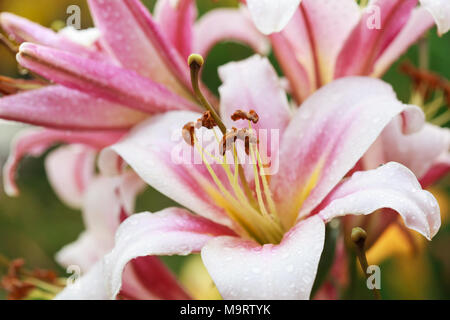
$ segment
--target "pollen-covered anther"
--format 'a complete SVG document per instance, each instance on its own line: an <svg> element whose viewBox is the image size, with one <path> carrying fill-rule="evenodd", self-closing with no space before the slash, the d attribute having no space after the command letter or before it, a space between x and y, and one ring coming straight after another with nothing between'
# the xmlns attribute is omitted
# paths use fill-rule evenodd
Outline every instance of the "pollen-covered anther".
<svg viewBox="0 0 450 320"><path fill-rule="evenodd" d="M231 150L234 144L238 137L238 130L234 127L223 136L222 141L219 147L220 147L219 152L224 156L226 153L226 151Z"/></svg>
<svg viewBox="0 0 450 320"><path fill-rule="evenodd" d="M231 115L231 119L234 121L241 120L248 120L256 124L259 120L259 115L253 110L251 110L248 112L241 110L237 110Z"/></svg>
<svg viewBox="0 0 450 320"><path fill-rule="evenodd" d="M242 129L240 129L237 134L237 139L244 141L245 145L245 151L248 156L250 152L250 145L253 144L258 144L259 142L258 138L255 132L246 128Z"/></svg>
<svg viewBox="0 0 450 320"><path fill-rule="evenodd" d="M195 138L195 123L193 122L188 122L187 124L183 126L182 131L182 136L185 142L192 146L194 146Z"/></svg>
<svg viewBox="0 0 450 320"><path fill-rule="evenodd" d="M213 129L217 124L212 115L210 111L206 111L201 118L198 119L196 123L196 128L204 127L208 129Z"/></svg>

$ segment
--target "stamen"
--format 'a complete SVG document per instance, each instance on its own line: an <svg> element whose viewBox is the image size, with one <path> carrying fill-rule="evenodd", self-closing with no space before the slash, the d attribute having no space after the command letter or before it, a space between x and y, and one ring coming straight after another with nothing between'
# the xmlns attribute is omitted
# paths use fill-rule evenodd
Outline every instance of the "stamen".
<svg viewBox="0 0 450 320"><path fill-rule="evenodd" d="M220 145L220 153L224 156L226 153L226 151L231 150L237 138L238 134L238 133L237 129L233 127L230 131L229 131L223 136L222 141Z"/></svg>
<svg viewBox="0 0 450 320"><path fill-rule="evenodd" d="M182 136L185 142L192 146L194 146L195 136L195 126L194 122L190 122L185 125L184 126L182 130Z"/></svg>
<svg viewBox="0 0 450 320"><path fill-rule="evenodd" d="M430 121L435 125L440 126L443 126L449 122L450 122L450 110L448 109L443 113L441 114L437 117Z"/></svg>
<svg viewBox="0 0 450 320"><path fill-rule="evenodd" d="M4 95L9 95L18 93L22 91L32 90L41 88L44 86L41 82L34 80L30 80L16 79L3 76L0 76L0 93Z"/></svg>
<svg viewBox="0 0 450 320"><path fill-rule="evenodd" d="M210 111L206 111L200 119L198 119L196 126L197 128L202 126L207 128L208 129L213 129L217 124L212 116L211 112Z"/></svg>
<svg viewBox="0 0 450 320"><path fill-rule="evenodd" d="M258 144L259 142L258 138L252 129L248 129L244 128L244 129L239 130L237 135L237 139L244 141L245 147L245 151L248 156L249 154L250 144Z"/></svg>
<svg viewBox="0 0 450 320"><path fill-rule="evenodd" d="M37 269L30 271L24 268L24 259L16 259L11 261L0 254L0 265L5 265L8 269L7 274L2 277L0 283L0 288L5 289L8 293L8 299L18 300L25 299L51 299L62 290L64 283L59 279L54 271Z"/></svg>
<svg viewBox="0 0 450 320"><path fill-rule="evenodd" d="M261 170L263 166L258 149L258 138L251 127L251 123L258 123L259 115L253 110L246 112L239 110L233 114L232 119L236 121L240 119L249 121L249 128L238 129L234 127L228 130L217 113L201 92L199 82L199 74L204 62L202 57L194 54L189 57L188 62L190 67L192 87L197 98L206 111L196 122L189 122L183 128L183 139L190 145L195 147L199 153L214 183L200 177L200 181L204 186L205 191L221 206L225 209L231 219L238 223L249 236L262 244L269 243L279 243L283 236L284 230L276 214L275 206L268 185L266 177L261 176ZM256 198L246 179L244 170L239 161L236 145L238 139L244 142L247 155L251 155L254 166L254 173ZM219 151L224 161L209 152L201 146L195 134L195 130L203 127L212 130L219 145ZM230 185L224 185L209 162L211 158L222 166ZM232 151L234 163L234 174L226 160L227 151ZM216 135L215 126L219 127L223 135L221 139Z"/></svg>
<svg viewBox="0 0 450 320"><path fill-rule="evenodd" d="M237 110L231 115L231 119L234 121L241 120L247 120L251 121L255 124L258 123L259 119L259 115L253 110L251 110L248 112L246 112L241 110Z"/></svg>
<svg viewBox="0 0 450 320"><path fill-rule="evenodd" d="M434 118L444 104L444 98L443 94L441 92L437 93L438 97L428 104L424 106L424 112L427 120L430 120Z"/></svg>
<svg viewBox="0 0 450 320"><path fill-rule="evenodd" d="M441 90L444 94L447 100L447 104L450 105L450 81L444 78L439 75L434 73L427 70L418 69L409 63L405 63L401 65L400 70L411 78L414 84L415 88L420 88L422 84L425 84L427 88L424 93L425 100L429 97L433 91Z"/></svg>

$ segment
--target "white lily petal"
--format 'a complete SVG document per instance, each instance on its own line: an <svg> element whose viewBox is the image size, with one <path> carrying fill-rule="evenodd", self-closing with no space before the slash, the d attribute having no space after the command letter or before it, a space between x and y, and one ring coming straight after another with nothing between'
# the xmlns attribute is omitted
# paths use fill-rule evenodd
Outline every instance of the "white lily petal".
<svg viewBox="0 0 450 320"><path fill-rule="evenodd" d="M302 0L247 0L247 4L252 18L257 28L264 34L269 34L279 32L287 25L297 9L301 1Z"/></svg>
<svg viewBox="0 0 450 320"><path fill-rule="evenodd" d="M435 20L437 25L439 34L442 35L450 30L450 1L446 0L420 0L422 6L428 10L431 14Z"/></svg>
<svg viewBox="0 0 450 320"><path fill-rule="evenodd" d="M286 234L282 242L278 245L267 244L262 246L252 241L231 237L221 237L211 240L202 250L202 259L223 298L228 299L250 300L265 299L309 299L311 290L314 282L320 257L323 249L325 234L325 224L317 215L300 222Z"/></svg>

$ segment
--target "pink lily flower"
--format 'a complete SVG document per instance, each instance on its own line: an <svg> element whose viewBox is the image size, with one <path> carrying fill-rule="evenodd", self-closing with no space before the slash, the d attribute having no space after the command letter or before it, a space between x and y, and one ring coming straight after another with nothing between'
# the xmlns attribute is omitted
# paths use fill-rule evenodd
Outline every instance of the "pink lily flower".
<svg viewBox="0 0 450 320"><path fill-rule="evenodd" d="M270 36L275 53L287 79L293 96L298 103L302 102L319 88L333 80L343 77L360 75L380 78L396 60L436 22L440 34L447 32L450 27L450 2L443 0L420 1L421 6L417 7L418 0L371 0L366 10L361 10L355 0L336 1L332 0L255 1L249 0L247 4L257 26ZM427 123L420 132L406 136L402 134L401 119L395 119L386 129L357 166L359 170L376 168L380 164L392 161L402 163L415 173L425 188L446 175L450 170L450 130ZM379 12L379 26L370 24L375 22Z"/></svg>
<svg viewBox="0 0 450 320"><path fill-rule="evenodd" d="M56 260L59 264L69 269L74 266L78 267L82 276L96 269L96 265L114 246L114 235L121 222L127 217L129 213L134 211L135 197L145 187L145 183L131 171L119 176L113 177L107 177L100 175L92 179L88 186L84 191L83 198L82 211L86 229L75 242L69 244L56 254ZM145 257L135 260L129 264L124 272L123 287L120 293L120 299L137 299L141 300L156 299L190 299L190 297L180 285L170 270L156 257ZM60 157L65 157L64 153L69 153L76 146L72 145L56 151L51 155L53 159L49 162L58 161ZM99 298L95 292L91 292L91 296L85 296L84 299ZM71 289L76 291L78 283Z"/></svg>
<svg viewBox="0 0 450 320"><path fill-rule="evenodd" d="M439 205L430 193L422 189L413 173L401 164L391 162L374 170L354 173L350 178L343 179L391 121L397 117L403 120L402 129L406 135L420 129L424 122L423 112L417 107L400 103L390 86L377 79L354 77L338 80L317 91L295 112L291 110L275 71L266 59L256 56L239 63L231 63L221 68L219 72L224 83L220 89L221 99L221 117L227 127L245 128L250 122L241 120L233 122L230 118L238 106L246 106L243 111L254 110L260 118L254 129L276 130L280 138L279 146L270 144L269 154L279 154L279 170L267 176L259 153L262 149L260 145L251 142L248 152L256 162L244 166L245 181L240 177L236 166L227 162L214 162L208 150L197 138L212 131L203 128L194 130L192 153L183 161L175 157L186 142L179 138L182 126L199 118L201 114L189 111L176 111L157 116L139 125L127 136L118 143L102 152L100 162L103 172L111 172L118 157L122 158L144 181L190 210L172 208L156 213L135 214L123 222L116 233L114 249L80 283L77 292L67 287L61 296L81 298L94 291L101 297L115 298L123 286L123 271L130 262L139 257L161 255L184 255L201 252L203 262L224 299L308 299L315 277L324 242L326 222L347 214L366 215L382 208L390 208L399 213L408 227L431 239L440 227ZM227 151L226 156L237 160L232 151ZM199 163L195 162L196 157L204 160ZM245 186L251 190L247 195Z"/></svg>
<svg viewBox="0 0 450 320"><path fill-rule="evenodd" d="M267 30L273 30L272 26L276 21L281 25L275 30L280 31L270 35L275 53L286 76L289 80L292 93L297 102L301 102L316 90L336 78L359 75L381 77L389 67L395 61L434 24L433 16L440 16L444 18L436 20L442 33L446 32L450 26L450 5L444 1L423 1L422 7L416 7L418 0L372 0L366 10L361 10L356 1L350 0L337 1L329 0L310 0L298 1L283 1L288 8L278 8L278 11L271 7L279 5L277 1L248 1L248 6L255 19L264 23ZM290 19L277 17L276 12ZM254 6L264 7L258 11ZM379 20L375 17L379 13Z"/></svg>
<svg viewBox="0 0 450 320"><path fill-rule="evenodd" d="M302 0L271 1L269 0L243 0L247 3L254 21L259 30L265 34L270 34L276 32L280 32L289 22L294 15ZM448 2L444 0L420 0L422 7L429 11L435 20L440 34L444 34L450 30L450 6ZM321 0L317 1L324 10L326 6L332 6L336 1ZM337 5L347 6L346 1L340 1ZM377 4L377 2L373 0L369 4ZM356 4L356 0L351 2ZM399 2L395 0L393 2Z"/></svg>
<svg viewBox="0 0 450 320"><path fill-rule="evenodd" d="M114 235L120 223L134 210L135 198L144 188L145 184L134 172L130 171L116 177L108 177L94 172L94 166L97 150L84 144L71 144L59 148L51 152L45 159L46 172L52 187L63 202L72 208L81 210L86 229L75 242L67 245L58 252L55 258L58 263L72 272L77 270L83 275L88 273L114 246ZM120 294L121 299L189 299L190 297L180 285L169 269L156 257L145 257L134 261L127 267L124 276L124 287ZM34 135L34 139L41 134L43 144L48 132L41 130L32 129L22 133L21 144L27 140L27 136ZM33 150L39 152L46 149L44 145L35 144ZM150 274L144 276L144 270Z"/></svg>
<svg viewBox="0 0 450 320"><path fill-rule="evenodd" d="M89 141L90 132L103 131L106 136L109 132L112 140L151 115L170 110L200 110L192 92L189 76L189 70L185 62L186 55L197 49L205 56L217 41L236 40L246 43L259 52L268 52L267 40L254 28L248 16L242 10L218 9L210 12L194 24L196 17L195 1L182 0L174 8L169 0L158 1L155 17L151 16L139 0L111 1L90 0L89 4L100 38L87 47L71 40L67 33L57 33L9 13L2 13L0 17L1 26L16 43L23 43L16 58L22 66L57 84L41 86L33 90L20 89L17 94L6 96L0 99L0 118L28 123L53 129L70 131L71 141L57 139L65 133L55 133L53 143L59 142L82 143L84 139ZM14 172L8 171L7 191L11 195L16 195L18 191L14 184ZM27 154L27 150L20 150L21 156ZM34 148L29 140L25 145ZM18 166L10 162L10 169ZM19 162L20 157L16 157L14 161ZM220 21L234 22L221 24ZM40 144L38 135L36 144Z"/></svg>

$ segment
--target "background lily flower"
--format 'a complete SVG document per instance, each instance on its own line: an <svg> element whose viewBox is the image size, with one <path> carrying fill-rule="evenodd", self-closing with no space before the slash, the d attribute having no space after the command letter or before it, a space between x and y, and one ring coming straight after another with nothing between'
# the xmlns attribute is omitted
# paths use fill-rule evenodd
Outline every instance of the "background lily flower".
<svg viewBox="0 0 450 320"><path fill-rule="evenodd" d="M244 0L247 4L249 8L256 25L262 33L269 34L281 31L289 22L300 4L301 4L302 0L287 0L281 1L259 0ZM439 33L443 34L450 30L450 5L444 0L420 0L421 5L432 14L438 28ZM327 0L323 1L319 0L318 2L326 3L330 5L332 1ZM376 3L376 1L372 0L370 4ZM355 3L357 1L351 1ZM344 1L339 2L343 3Z"/></svg>
<svg viewBox="0 0 450 320"><path fill-rule="evenodd" d="M244 194L244 181L236 183L237 173L232 166L209 163L211 159L198 141L194 143L194 152L203 155L201 164L195 164L192 157L186 162L174 162L172 156L180 142L173 139L174 132L179 132L186 123L199 118L201 114L185 111L176 111L157 116L139 125L127 137L103 152L102 159L103 166L121 156L142 179L159 191L197 214L181 209L168 209L155 214L144 213L131 216L120 227L116 235L114 248L81 283L77 294L68 287L62 294L82 295L88 292L101 292L101 297L115 298L122 288L122 273L129 261L142 256L185 254L201 252L203 261L224 299L308 299L315 277L324 242L326 222L347 214L366 215L382 208L391 208L399 213L408 227L431 239L440 227L439 207L431 194L423 190L412 172L398 163L389 163L377 169L353 174L351 178L343 179L391 121L400 114L405 134L420 130L424 120L423 113L416 106L404 105L397 100L390 86L379 80L359 77L335 81L316 92L292 116L286 97L275 72L266 59L256 56L242 62L230 64L221 68L220 73L224 83L220 89L222 115L230 114L238 106L247 106L244 110L254 109L260 116L257 129L280 130L280 139L279 152L279 171L268 177L261 174L262 164L259 159L253 167L253 180L250 197ZM235 125L239 128L246 127L246 121L239 120ZM250 154L257 155L260 148L253 145ZM224 115L225 123L232 123ZM89 281L102 278L106 281Z"/></svg>
<svg viewBox="0 0 450 320"><path fill-rule="evenodd" d="M98 176L93 179L85 190L83 196L82 212L86 229L76 241L66 246L57 254L56 261L65 267L78 266L82 275L89 274L96 265L114 246L114 236L121 221L127 218L130 213L134 211L135 199L145 186L142 180L131 170L121 175L113 177ZM180 285L170 270L156 257L144 257L135 260L125 269L123 281L124 285L120 294L120 299L189 299L190 297ZM90 296L84 296L83 299L100 298L91 291ZM60 295L59 298L71 299L76 297ZM79 284L75 283L72 290L76 290Z"/></svg>
<svg viewBox="0 0 450 320"><path fill-rule="evenodd" d="M200 110L190 88L189 71L184 58L193 50L198 50L206 56L215 43L225 40L236 40L247 44L261 52L268 52L268 42L254 27L244 10L220 9L209 12L195 24L196 14L195 1L187 0L179 1L175 7L167 0L159 0L154 18L138 0L114 1L89 0L89 5L97 28L76 36L90 41L79 41L87 46L72 41L74 30L57 33L9 13L1 13L0 25L16 43L22 43L17 58L22 66L57 84L44 83L33 90L22 89L0 99L0 118L18 121L54 129L71 131L47 136L47 148L56 143L89 143L97 137L95 131L103 131L112 140L147 117L156 113L177 109ZM14 169L22 156L33 152L34 144L42 146L39 134L33 144L31 134L21 146L27 145L30 150L22 149L19 157L10 160L7 169L7 193L16 196L18 191L14 184ZM70 142L60 137L66 135L71 136ZM219 21L227 21L223 26ZM216 99L209 94L210 99Z"/></svg>
<svg viewBox="0 0 450 320"><path fill-rule="evenodd" d="M336 1L330 0L304 0L300 1L286 1L292 4L290 23L283 23L284 28L278 28L278 32L270 35L275 54L285 75L289 81L290 90L295 100L300 103L322 86L337 78L359 75L381 77L396 60L436 22L440 33L445 33L450 23L450 3L442 1L422 1L422 6L417 7L418 0L372 0L366 9L362 10L355 0ZM406 136L402 132L402 119L397 118L388 126L358 165L359 170L372 169L383 163L393 161L401 163L413 171L426 187L447 174L450 169L449 163L450 131L428 123L420 132ZM261 23L266 23L265 28L269 28L273 12L277 12L273 7L278 5L278 1L267 2L247 1L248 6L254 17L256 13L253 7L257 5L272 12L265 17L264 10L260 9L257 16ZM377 14L380 14L378 26L372 25ZM370 233L372 236L384 230L384 225L379 231ZM286 7L282 14L288 15ZM286 21L279 17L277 21ZM386 218L386 226L390 224Z"/></svg>
<svg viewBox="0 0 450 320"><path fill-rule="evenodd" d="M293 96L299 103L320 87L334 79L346 76L363 75L379 77L385 73L391 64L395 61L435 23L432 16L425 7L416 7L418 0L373 0L366 10L361 10L356 2L352 0L337 1L323 0L305 0L292 12L293 16L286 27L270 36L276 55L285 75L289 80ZM370 26L373 16L379 13L379 25ZM373 8L379 8L374 13Z"/></svg>

